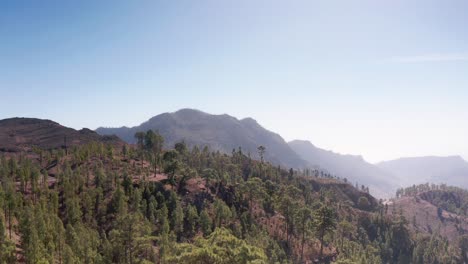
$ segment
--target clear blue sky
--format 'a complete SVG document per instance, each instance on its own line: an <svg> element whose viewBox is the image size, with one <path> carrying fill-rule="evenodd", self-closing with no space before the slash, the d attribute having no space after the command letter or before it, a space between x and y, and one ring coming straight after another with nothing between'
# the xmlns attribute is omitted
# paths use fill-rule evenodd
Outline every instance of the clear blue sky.
<svg viewBox="0 0 468 264"><path fill-rule="evenodd" d="M397 1L218 1L35 1L7 0L0 3L0 118L19 116L46 118L74 128L106 126L136 125L157 114L189 107L216 114L227 113L240 118L251 116L267 128L279 133L286 139L307 139L321 147L343 153L362 154L367 160L376 161L404 156L459 154L468 157L468 1Z"/></svg>

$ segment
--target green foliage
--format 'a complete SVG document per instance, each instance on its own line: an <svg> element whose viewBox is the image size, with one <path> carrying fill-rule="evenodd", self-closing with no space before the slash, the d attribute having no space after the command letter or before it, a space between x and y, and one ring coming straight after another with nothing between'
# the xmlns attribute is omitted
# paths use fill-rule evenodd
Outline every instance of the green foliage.
<svg viewBox="0 0 468 264"><path fill-rule="evenodd" d="M184 228L185 232L187 232L189 236L193 236L195 233L197 229L199 221L199 216L196 207L192 205L188 205L187 210L186 208L185 219Z"/></svg>
<svg viewBox="0 0 468 264"><path fill-rule="evenodd" d="M419 235L415 241L415 247L413 253L412 259L412 263L419 264L430 264L445 263L449 264L462 263L465 262L461 260L458 253L455 248L448 244L448 241L442 238L435 235L431 236L427 236Z"/></svg>
<svg viewBox="0 0 468 264"><path fill-rule="evenodd" d="M167 262L172 263L182 263L227 264L258 264L267 263L267 258L263 250L255 246L247 244L244 240L239 239L232 235L230 231L224 228L218 228L206 238L197 238L193 244L183 243L176 246L172 255L167 257Z"/></svg>
<svg viewBox="0 0 468 264"><path fill-rule="evenodd" d="M222 200L218 199L217 198L214 202L215 220L215 226L217 227L221 227L223 223L224 224L230 223L229 222L232 217L232 213L231 210Z"/></svg>
<svg viewBox="0 0 468 264"><path fill-rule="evenodd" d="M370 206L370 203L367 197L363 196L361 196L358 201L358 207L364 210L368 210Z"/></svg>
<svg viewBox="0 0 468 264"><path fill-rule="evenodd" d="M334 230L336 226L335 213L332 209L326 206L322 206L315 212L314 219L314 225L316 230L319 235L320 245L320 257L324 256L323 255L323 250L324 238L328 231L329 232L330 232Z"/></svg>
<svg viewBox="0 0 468 264"><path fill-rule="evenodd" d="M457 246L435 235L431 237L416 237L409 232L406 220L400 216L385 216L372 205L377 204L374 199L320 171L282 169L264 161L256 161L235 148L231 155L210 151L208 147L191 149L183 142L178 143L173 150L162 150L163 139L152 131L136 134L138 148L127 146L117 151L108 145L97 143L76 147L68 154L60 150L45 151L35 150L39 158L0 156L0 263L11 263L16 261L15 243L19 244L21 257L28 263L301 263L319 259L324 263L335 259L341 263L460 263L468 250L468 239L463 237ZM462 195L446 199L445 194L424 197L452 211L463 212ZM51 173L53 181L48 183L43 176ZM163 170L168 179L160 175Z"/></svg>
<svg viewBox="0 0 468 264"><path fill-rule="evenodd" d="M136 213L134 214L126 214L117 220L116 227L109 232L109 239L112 254L111 259L118 260L119 263L133 263L144 255L146 259L152 259L151 250L152 252L152 245L151 241L155 239L155 238L151 236L151 225L145 220L141 214Z"/></svg>
<svg viewBox="0 0 468 264"><path fill-rule="evenodd" d="M207 210L203 210L200 215L200 223L202 231L204 235L208 235L211 233L212 227L211 229L212 224L212 220L211 219L206 211Z"/></svg>
<svg viewBox="0 0 468 264"><path fill-rule="evenodd" d="M1 212L0 215L0 263L13 263L16 261L15 250L15 246L13 242L9 239L7 237L5 230L6 229L4 216Z"/></svg>

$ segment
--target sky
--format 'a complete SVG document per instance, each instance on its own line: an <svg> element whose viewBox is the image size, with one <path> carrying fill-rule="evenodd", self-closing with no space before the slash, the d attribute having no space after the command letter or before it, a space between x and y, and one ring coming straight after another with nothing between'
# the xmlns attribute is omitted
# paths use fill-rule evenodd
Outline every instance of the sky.
<svg viewBox="0 0 468 264"><path fill-rule="evenodd" d="M468 161L468 28L468 1L397 0L387 1L302 1L248 0L226 1L213 0L147 1L38 1L6 0L0 2L0 119L19 116L51 119L72 128L89 128L138 125L155 115L184 108L194 108L213 114L226 113L239 118L252 117L267 129L277 132L287 140L305 139L320 147L341 153L362 155L367 161L376 162L401 157L435 155L460 155Z"/></svg>

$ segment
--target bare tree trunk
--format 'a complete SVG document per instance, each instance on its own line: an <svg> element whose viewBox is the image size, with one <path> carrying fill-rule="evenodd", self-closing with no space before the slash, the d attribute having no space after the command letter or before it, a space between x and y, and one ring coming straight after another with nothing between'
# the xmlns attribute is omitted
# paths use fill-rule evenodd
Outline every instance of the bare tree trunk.
<svg viewBox="0 0 468 264"><path fill-rule="evenodd" d="M301 249L301 262L300 260L301 264L303 262L304 250L305 234L304 230L302 234Z"/></svg>
<svg viewBox="0 0 468 264"><path fill-rule="evenodd" d="M9 221L9 236L11 240L12 238L12 227L11 212L11 208L9 207L8 217Z"/></svg>
<svg viewBox="0 0 468 264"><path fill-rule="evenodd" d="M58 248L59 259L59 263L62 264L62 252L61 247L62 249L62 244L60 241Z"/></svg>
<svg viewBox="0 0 468 264"><path fill-rule="evenodd" d="M320 239L320 259L322 259L323 253L323 242L324 234L324 230L321 230Z"/></svg>
<svg viewBox="0 0 468 264"><path fill-rule="evenodd" d="M344 238L344 232L342 232L341 237L341 248L339 249L343 250Z"/></svg>

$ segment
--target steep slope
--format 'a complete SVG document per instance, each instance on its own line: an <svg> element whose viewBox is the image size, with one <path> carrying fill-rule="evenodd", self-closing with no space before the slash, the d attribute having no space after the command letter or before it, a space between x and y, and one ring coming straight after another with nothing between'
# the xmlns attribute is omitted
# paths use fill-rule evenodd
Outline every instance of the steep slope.
<svg viewBox="0 0 468 264"><path fill-rule="evenodd" d="M0 151L9 152L27 151L32 149L32 147L38 147L44 149L60 148L64 146L74 146L87 143L93 141L105 142L115 144L124 144L121 140L114 136L102 136L91 130L85 128L78 131L71 128L65 127L57 123L50 120L46 120L31 118L11 118L9 119L0 120Z"/></svg>
<svg viewBox="0 0 468 264"><path fill-rule="evenodd" d="M467 202L468 192L462 189L451 187L442 188L437 186L436 189L414 193L417 188L421 186L425 188L430 188L429 185L420 185L415 188L409 187L402 192L402 196L391 201L388 205L387 214L397 214L401 212L409 222L409 226L415 233L431 235L429 234L437 233L454 243L458 242L459 237L468 232Z"/></svg>
<svg viewBox="0 0 468 264"><path fill-rule="evenodd" d="M218 150L225 153L231 153L233 149L237 149L241 147L244 153L250 153L254 158L258 158L257 148L260 144L266 147L265 157L267 161L285 166L297 168L301 168L306 166L306 162L301 159L288 145L281 136L265 129L257 123L254 119L250 118L239 120L234 117L227 115L212 115L197 110L189 109L183 109L173 113L164 113L156 116L138 126L130 128L126 127L116 128L99 128L95 131L102 135L116 135L130 143L135 143L134 134L139 131L156 130L165 138L165 143L166 147L173 147L176 142L183 140L190 146L208 146L214 150Z"/></svg>
<svg viewBox="0 0 468 264"><path fill-rule="evenodd" d="M465 188L468 188L468 163L459 156L438 157L434 156L429 156L427 157L423 157L403 158L395 160L382 162L377 164L378 167L391 173L396 176L401 184L405 186L424 183L428 182L433 183L444 183Z"/></svg>
<svg viewBox="0 0 468 264"><path fill-rule="evenodd" d="M393 202L388 207L393 208L388 211L389 214L396 214L401 211L403 215L409 222L410 229L417 233L427 234L438 233L452 242L457 242L461 234L468 232L468 218L463 216L457 215L444 210L438 209L438 207L425 200L418 197L402 197ZM394 207L396 211L393 210Z"/></svg>
<svg viewBox="0 0 468 264"><path fill-rule="evenodd" d="M369 185L371 193L379 197L388 197L394 194L397 186L392 175L365 161L361 156L343 155L321 149L315 146L310 141L295 140L288 143L293 150L302 158L311 164L315 165L327 170L331 173L336 175L342 178L346 178L353 183L357 182L360 184Z"/></svg>

